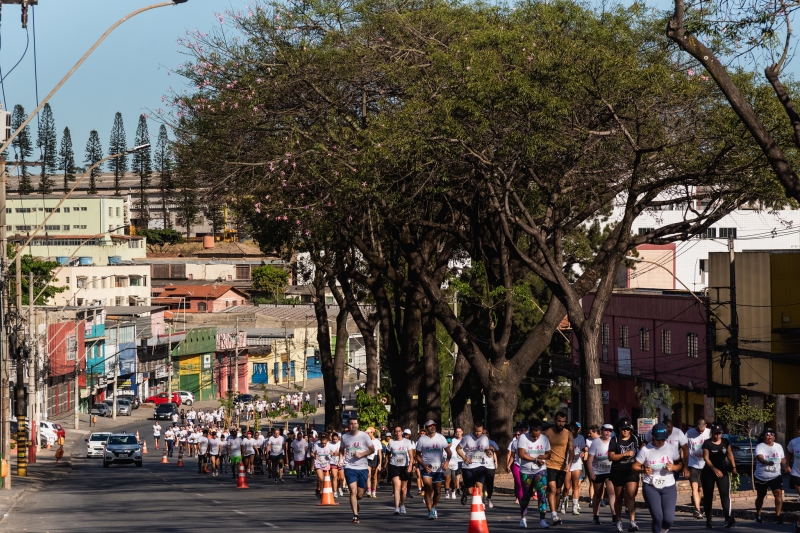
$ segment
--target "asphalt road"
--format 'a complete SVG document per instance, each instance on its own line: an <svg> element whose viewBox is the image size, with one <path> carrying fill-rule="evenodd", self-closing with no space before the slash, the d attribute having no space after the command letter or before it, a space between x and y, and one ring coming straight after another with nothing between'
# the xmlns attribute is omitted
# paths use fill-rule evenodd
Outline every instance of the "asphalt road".
<svg viewBox="0 0 800 533"><path fill-rule="evenodd" d="M280 531L309 533L313 531L418 532L466 531L469 519L469 505L462 507L457 500L441 500L438 521L428 521L422 498L416 496L407 503L408 514L394 517L390 488L380 486L378 499L364 498L361 503L360 524L353 526L347 496L338 499L339 507L317 507L313 479L297 480L288 477L284 484L277 485L264 475L248 478L249 490L237 490L235 482L229 474L214 478L209 475L197 475L196 459L185 459L185 468L176 467L177 455L166 465L160 464L161 454L151 447L150 421L138 421L119 428L148 436L148 452L143 469L132 466L113 466L109 469L102 468L101 460L72 456L73 472L36 491L24 495L0 525L0 531L63 532L106 532L111 531L162 532L196 532L203 530L258 532ZM519 512L512 498L495 495L495 508L486 512L491 533L518 531ZM613 531L608 510L602 509L603 526L591 526L591 515L585 511L581 516L564 516L564 525L550 529L580 531ZM739 523L736 529L744 531L769 531L790 533L794 528L789 525ZM705 531L704 523L682 515L678 518L672 531ZM638 522L644 533L649 531L649 516L640 510ZM530 529L535 529L538 520L530 519Z"/></svg>

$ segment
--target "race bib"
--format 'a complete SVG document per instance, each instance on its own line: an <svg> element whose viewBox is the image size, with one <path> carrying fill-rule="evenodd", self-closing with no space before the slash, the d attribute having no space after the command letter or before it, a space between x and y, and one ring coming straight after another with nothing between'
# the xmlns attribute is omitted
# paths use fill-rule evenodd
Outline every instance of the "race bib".
<svg viewBox="0 0 800 533"><path fill-rule="evenodd" d="M611 469L612 463L609 461L600 461L598 464L598 469L602 471L607 471Z"/></svg>
<svg viewBox="0 0 800 533"><path fill-rule="evenodd" d="M765 471L767 472L774 473L778 471L777 466L773 464L770 464L765 466Z"/></svg>
<svg viewBox="0 0 800 533"><path fill-rule="evenodd" d="M430 467L432 472L437 472L441 470L441 464L439 463L433 463L428 466Z"/></svg>
<svg viewBox="0 0 800 533"><path fill-rule="evenodd" d="M694 458L697 459L701 459L703 458L703 454L702 449L698 450L694 450L693 455Z"/></svg>
<svg viewBox="0 0 800 533"><path fill-rule="evenodd" d="M406 455L402 454L397 454L393 456L394 458L394 462L395 466L407 466L407 460Z"/></svg>
<svg viewBox="0 0 800 533"><path fill-rule="evenodd" d="M658 478L654 478L652 483L655 488L661 488L665 486L666 480L665 478L660 477Z"/></svg>
<svg viewBox="0 0 800 533"><path fill-rule="evenodd" d="M318 462L321 468L327 468L329 464L329 462L327 458L318 458Z"/></svg>

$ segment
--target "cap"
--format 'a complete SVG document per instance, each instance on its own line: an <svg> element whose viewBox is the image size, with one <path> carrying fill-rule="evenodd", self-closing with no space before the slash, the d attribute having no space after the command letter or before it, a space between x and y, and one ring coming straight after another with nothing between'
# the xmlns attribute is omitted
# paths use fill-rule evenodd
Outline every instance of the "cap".
<svg viewBox="0 0 800 533"><path fill-rule="evenodd" d="M609 424L610 423L606 423L602 425L602 429L605 429L613 431L613 425Z"/></svg>
<svg viewBox="0 0 800 533"><path fill-rule="evenodd" d="M385 432L385 436L391 436L391 433L389 432Z"/></svg>
<svg viewBox="0 0 800 533"><path fill-rule="evenodd" d="M431 420L429 420L425 422L424 427L427 428L427 427L432 425L435 426L437 425L435 421Z"/></svg>
<svg viewBox="0 0 800 533"><path fill-rule="evenodd" d="M632 424L630 420L624 419L619 424L619 428L622 429L631 429L633 428Z"/></svg>
<svg viewBox="0 0 800 533"><path fill-rule="evenodd" d="M576 421L575 423L576 427L580 428L582 427L581 423Z"/></svg>
<svg viewBox="0 0 800 533"><path fill-rule="evenodd" d="M403 432L404 435L411 435L412 433L410 429L404 429Z"/></svg>
<svg viewBox="0 0 800 533"><path fill-rule="evenodd" d="M652 438L655 440L665 440L668 436L668 430L666 424L660 423L655 425L652 429Z"/></svg>
<svg viewBox="0 0 800 533"><path fill-rule="evenodd" d="M725 432L720 424L712 424L710 428L710 432L713 434L719 434Z"/></svg>

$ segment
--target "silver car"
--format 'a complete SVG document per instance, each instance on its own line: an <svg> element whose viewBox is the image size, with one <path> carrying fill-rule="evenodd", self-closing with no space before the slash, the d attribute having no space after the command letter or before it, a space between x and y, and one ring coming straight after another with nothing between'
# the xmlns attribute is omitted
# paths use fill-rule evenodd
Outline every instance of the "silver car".
<svg viewBox="0 0 800 533"><path fill-rule="evenodd" d="M758 443L756 438L750 437L746 435L734 435L724 434L723 437L729 440L736 465L738 471L742 474L750 475L751 471L755 469L755 449Z"/></svg>
<svg viewBox="0 0 800 533"><path fill-rule="evenodd" d="M110 434L107 439L104 450L103 461L103 467L108 468L112 464L134 464L138 467L142 467L142 450L135 436L130 434Z"/></svg>
<svg viewBox="0 0 800 533"><path fill-rule="evenodd" d="M117 401L116 407L117 415L124 416L131 416L132 408L129 400L120 398ZM113 400L109 399L104 401L105 404L109 406L109 409L113 408Z"/></svg>
<svg viewBox="0 0 800 533"><path fill-rule="evenodd" d="M87 444L87 457L103 457L104 453L104 447L110 432L93 432L89 438L85 440Z"/></svg>

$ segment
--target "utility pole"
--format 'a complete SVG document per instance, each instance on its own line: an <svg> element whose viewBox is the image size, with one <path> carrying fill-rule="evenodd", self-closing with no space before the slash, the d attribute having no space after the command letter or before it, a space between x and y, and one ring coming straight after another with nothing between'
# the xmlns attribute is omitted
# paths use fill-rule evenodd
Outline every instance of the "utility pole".
<svg viewBox="0 0 800 533"><path fill-rule="evenodd" d="M116 346L114 358L114 364L113 387L112 410L112 419L116 421L117 409L117 391L118 381L119 361L118 363L120 341L119 340L119 322L117 322L116 329Z"/></svg>
<svg viewBox="0 0 800 533"><path fill-rule="evenodd" d="M39 428L37 424L36 407L38 399L38 394L36 388L36 367L35 363L37 354L36 345L34 317L34 292L33 290L34 278L32 270L29 274L29 288L28 292L29 296L28 315L28 340L27 344L30 350L28 360L28 407L32 441L29 447L29 463L36 463L36 438Z"/></svg>
<svg viewBox="0 0 800 533"><path fill-rule="evenodd" d="M21 477L27 477L27 412L25 384L25 354L28 350L24 345L25 341L22 337L21 321L22 317L22 288L21 265L22 250L18 250L15 256L16 322L14 329L15 346L11 347L15 350L16 358L16 384L15 388L16 404L16 415L18 423L17 442L17 475Z"/></svg>
<svg viewBox="0 0 800 533"><path fill-rule="evenodd" d="M9 379L10 381L8 339L6 334L8 299L8 269L6 219L6 193L7 181L5 157L0 156L0 413L2 417L2 427L0 427L0 441L3 459L10 460L10 422L11 416ZM2 489L11 490L11 476L2 479Z"/></svg>
<svg viewBox="0 0 800 533"><path fill-rule="evenodd" d="M235 353L234 376L234 396L238 396L239 390L239 352L238 343L239 325L238 327L239 320L237 316L236 321L236 327L234 339L235 347Z"/></svg>
<svg viewBox="0 0 800 533"><path fill-rule="evenodd" d="M76 320L75 322L76 355L75 358L75 370L74 393L74 429L78 430L80 425L79 418L79 379L80 367L79 365L80 359L77 353L78 325ZM69 346L67 348L69 352Z"/></svg>
<svg viewBox="0 0 800 533"><path fill-rule="evenodd" d="M731 312L728 342L728 348L730 353L731 365L731 399L732 405L737 406L741 398L739 344L739 332L737 310L736 283L735 270L735 252L733 235L728 237L729 262L730 266L729 274L730 278L730 314Z"/></svg>

